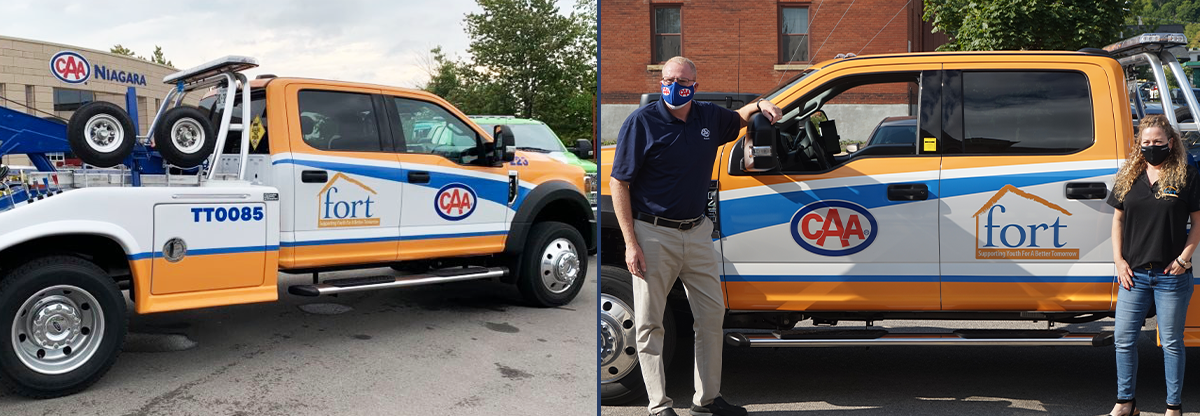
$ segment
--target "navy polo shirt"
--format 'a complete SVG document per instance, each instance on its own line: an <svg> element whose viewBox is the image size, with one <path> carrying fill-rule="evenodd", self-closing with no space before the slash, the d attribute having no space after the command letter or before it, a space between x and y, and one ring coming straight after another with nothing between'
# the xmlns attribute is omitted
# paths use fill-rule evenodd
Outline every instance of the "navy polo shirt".
<svg viewBox="0 0 1200 416"><path fill-rule="evenodd" d="M703 215L707 202L707 193L717 150L720 146L737 139L740 128L741 119L738 113L709 102L693 101L686 122L671 115L661 100L634 111L626 120L620 131L610 177L630 183L632 210L671 219L682 220L698 218Z"/></svg>

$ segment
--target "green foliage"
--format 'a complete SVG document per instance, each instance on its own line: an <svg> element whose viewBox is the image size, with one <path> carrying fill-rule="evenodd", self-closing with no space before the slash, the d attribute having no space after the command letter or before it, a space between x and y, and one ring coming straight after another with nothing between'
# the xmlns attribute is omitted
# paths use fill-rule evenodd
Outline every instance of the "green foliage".
<svg viewBox="0 0 1200 416"><path fill-rule="evenodd" d="M110 52L115 54L133 57L136 55L131 49L126 48L119 44L117 44L110 48Z"/></svg>
<svg viewBox="0 0 1200 416"><path fill-rule="evenodd" d="M468 114L513 115L541 120L552 128L568 146L578 139L592 137L593 116L596 85L596 0L578 0L570 16L561 15L552 0L476 0L484 11L467 15L464 21L471 43L469 48L470 58L457 60L445 56L440 47L431 50L430 79L423 89L442 96Z"/></svg>
<svg viewBox="0 0 1200 416"><path fill-rule="evenodd" d="M174 68L173 64L168 60L165 57L161 46L156 46L151 58L147 58L136 54L132 50L118 44L110 48L110 52L116 54L135 58L152 62Z"/></svg>
<svg viewBox="0 0 1200 416"><path fill-rule="evenodd" d="M151 57L150 61L159 64L174 68L172 63L168 60L165 57L161 46L156 45Z"/></svg>
<svg viewBox="0 0 1200 416"><path fill-rule="evenodd" d="M1013 50L1076 50L1087 47L1100 47L1119 40L1130 2L1126 0L1062 0L1056 1L1034 0L924 0L925 10L923 18L932 23L934 31L949 34L950 42L938 47L938 51Z"/></svg>

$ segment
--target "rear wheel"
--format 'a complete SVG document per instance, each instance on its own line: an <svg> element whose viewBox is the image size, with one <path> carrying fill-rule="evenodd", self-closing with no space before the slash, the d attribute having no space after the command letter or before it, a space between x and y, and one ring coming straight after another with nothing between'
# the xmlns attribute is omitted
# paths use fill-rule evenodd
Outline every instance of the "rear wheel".
<svg viewBox="0 0 1200 416"><path fill-rule="evenodd" d="M100 167L111 167L122 163L131 153L136 139L132 120L128 114L117 105L101 101L95 101L82 106L72 115L67 125L67 139L72 152L85 163Z"/></svg>
<svg viewBox="0 0 1200 416"><path fill-rule="evenodd" d="M114 364L124 339L127 323L124 298L113 280L96 265L77 257L61 255L39 258L16 268L0 281L0 382L20 395L37 398L57 397L77 392L97 381Z"/></svg>
<svg viewBox="0 0 1200 416"><path fill-rule="evenodd" d="M520 254L521 258L518 280L518 286L525 299L536 306L549 307L564 305L572 301L582 288L586 278L587 262L586 245L579 231L567 224L553 221L536 223L530 231L528 243L524 252Z"/></svg>
<svg viewBox="0 0 1200 416"><path fill-rule="evenodd" d="M602 405L619 405L642 399L646 396L645 387L637 356L636 345L636 331L634 321L632 275L626 270L611 266L602 266L600 272L601 293L600 298L600 396ZM676 327L672 311L667 306L663 316L664 335L662 356L664 368L668 368L674 354L676 339Z"/></svg>

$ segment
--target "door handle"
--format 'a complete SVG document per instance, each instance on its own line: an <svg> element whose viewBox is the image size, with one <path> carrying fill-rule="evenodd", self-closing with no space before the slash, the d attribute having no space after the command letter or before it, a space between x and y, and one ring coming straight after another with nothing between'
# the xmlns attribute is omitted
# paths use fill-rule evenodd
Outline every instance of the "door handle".
<svg viewBox="0 0 1200 416"><path fill-rule="evenodd" d="M310 170L305 170L301 172L301 181L304 183L325 183L328 179L328 175L326 171L322 170L318 171Z"/></svg>
<svg viewBox="0 0 1200 416"><path fill-rule="evenodd" d="M1067 199L1104 199L1107 195L1107 189L1105 183L1089 182L1073 182L1065 184L1065 195Z"/></svg>
<svg viewBox="0 0 1200 416"><path fill-rule="evenodd" d="M429 183L430 179L430 175L429 172L419 171L408 171L407 178L409 183Z"/></svg>
<svg viewBox="0 0 1200 416"><path fill-rule="evenodd" d="M888 200L897 201L906 201L927 200L929 195L927 185L923 184L893 184L888 186L887 191Z"/></svg>

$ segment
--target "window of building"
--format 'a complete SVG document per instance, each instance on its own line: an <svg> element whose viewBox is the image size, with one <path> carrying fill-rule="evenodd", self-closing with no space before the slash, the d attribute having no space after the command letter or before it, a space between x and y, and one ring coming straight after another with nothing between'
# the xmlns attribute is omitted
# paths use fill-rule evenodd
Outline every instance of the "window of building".
<svg viewBox="0 0 1200 416"><path fill-rule="evenodd" d="M780 63L805 62L809 61L808 52L808 42L809 16L807 7L780 7L780 59Z"/></svg>
<svg viewBox="0 0 1200 416"><path fill-rule="evenodd" d="M1081 72L973 72L963 71L962 76L964 152L970 154L1058 154L1071 153L1090 147L1094 140L1093 131L1092 106L1087 79Z"/></svg>
<svg viewBox="0 0 1200 416"><path fill-rule="evenodd" d="M396 97L394 100L399 117L398 123L404 139L404 151L410 153L430 153L442 156L457 163L468 164L478 159L478 145L480 138L467 124L443 108L433 103Z"/></svg>
<svg viewBox="0 0 1200 416"><path fill-rule="evenodd" d="M54 107L54 111L74 111L84 104L95 101L95 92L70 89L58 88L53 88Z"/></svg>
<svg viewBox="0 0 1200 416"><path fill-rule="evenodd" d="M327 91L305 90L298 93L298 103L303 139L308 145L320 150L339 151L359 151L378 152L383 150L376 113L371 96L366 94ZM252 112L255 104L252 100Z"/></svg>
<svg viewBox="0 0 1200 416"><path fill-rule="evenodd" d="M681 9L679 5L654 8L654 15L653 58L656 63L664 62L675 56L682 56L681 47L682 43L681 26Z"/></svg>
<svg viewBox="0 0 1200 416"><path fill-rule="evenodd" d="M9 107L7 101L6 88L6 84L0 82L0 107L5 107L5 108Z"/></svg>
<svg viewBox="0 0 1200 416"><path fill-rule="evenodd" d="M32 115L36 114L36 103L35 86L27 85L25 89L25 96L26 112Z"/></svg>

